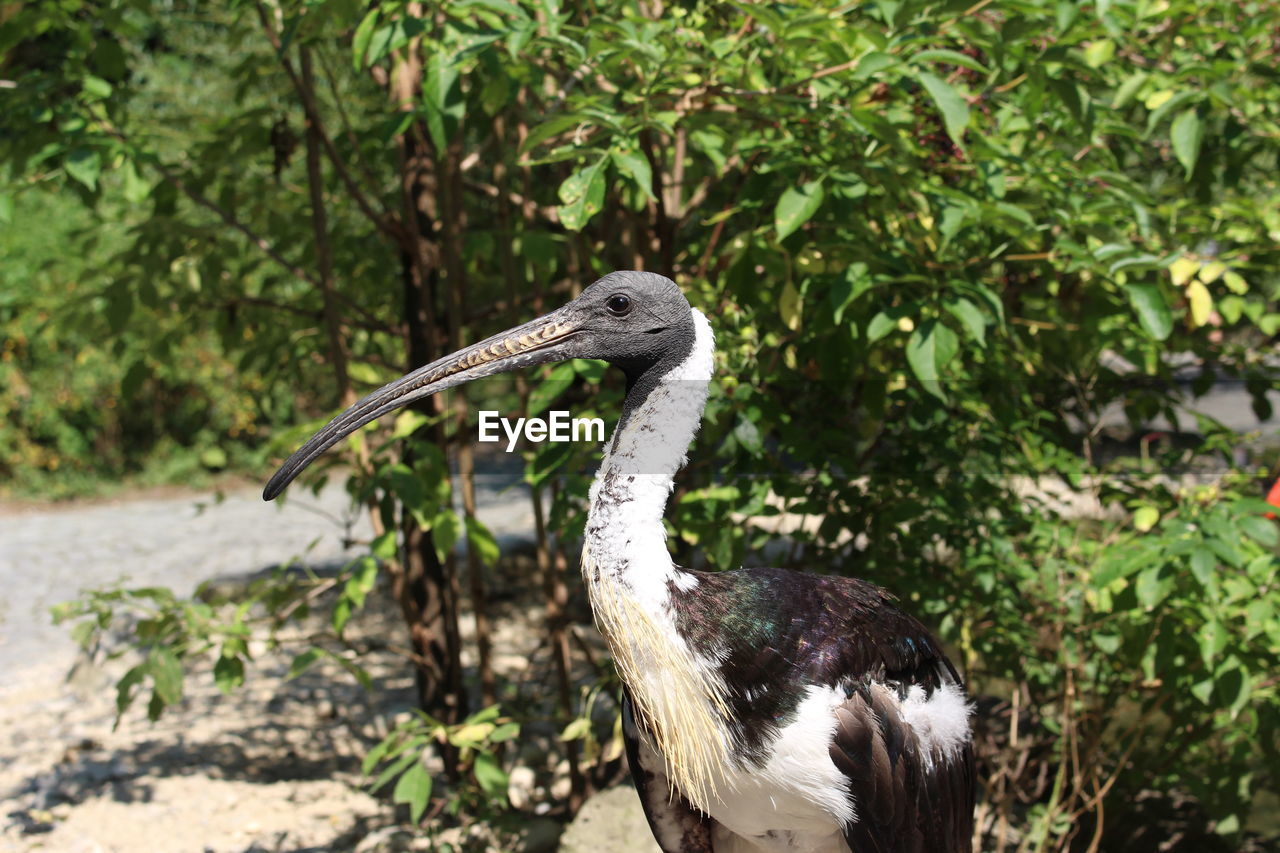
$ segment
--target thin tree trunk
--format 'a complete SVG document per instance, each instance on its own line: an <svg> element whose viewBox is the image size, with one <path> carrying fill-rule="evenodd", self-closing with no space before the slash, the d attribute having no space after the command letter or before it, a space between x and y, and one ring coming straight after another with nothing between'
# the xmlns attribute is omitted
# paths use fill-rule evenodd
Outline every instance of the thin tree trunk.
<svg viewBox="0 0 1280 853"><path fill-rule="evenodd" d="M450 723L464 718L467 706L461 668L456 567L451 558L439 560L432 535L419 526L408 511L403 511L399 522L402 538L403 564L392 583L418 660L415 672L419 706ZM401 157L401 216L407 244L401 256L403 301L408 369L419 367L439 358L438 313L435 308L435 283L438 273L438 251L432 240L433 168L422 123L414 121L397 139ZM390 97L400 110L411 112L416 108L422 74L419 39L415 38L403 48L387 82ZM433 396L412 406L430 417L440 413L440 398ZM442 751L449 776L457 777L457 751L446 747ZM433 428L433 439L443 450L447 444L442 423ZM421 16L420 3L409 7L409 14Z"/></svg>
<svg viewBox="0 0 1280 853"><path fill-rule="evenodd" d="M334 286L332 252L325 206L322 167L322 134L318 125L309 116L306 120L306 161L312 222L319 279L323 300L323 311L330 361L334 371L340 405L345 407L355 403L356 397L349 378L347 365L349 360L344 331L341 326L340 313ZM303 44L298 49L303 86L314 92L314 78L310 51Z"/></svg>
<svg viewBox="0 0 1280 853"><path fill-rule="evenodd" d="M460 143L454 142L437 159L437 200L442 234L441 247L447 283L449 345L452 351L464 345L464 299L467 289L466 270L462 255L465 238L465 211L460 167L461 153ZM475 623L478 652L478 669L483 703L487 706L496 702L495 680L492 668L491 630L487 610L487 592L481 560L469 541L466 551L470 594ZM476 523L474 459L471 443L463 433L467 427L467 396L463 388L452 391L452 407L458 438L457 449L458 471L465 522L469 525Z"/></svg>

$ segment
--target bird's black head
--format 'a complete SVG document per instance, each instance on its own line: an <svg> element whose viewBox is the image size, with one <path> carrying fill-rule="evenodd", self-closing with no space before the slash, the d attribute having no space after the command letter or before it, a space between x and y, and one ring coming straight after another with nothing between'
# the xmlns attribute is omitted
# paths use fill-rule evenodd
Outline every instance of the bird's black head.
<svg viewBox="0 0 1280 853"><path fill-rule="evenodd" d="M674 281L653 272L619 271L607 275L584 290L579 297L561 309L568 321L576 324L579 330L573 348L576 357L601 359L622 369L633 383L646 372L677 364L689 354L696 336L691 306Z"/></svg>
<svg viewBox="0 0 1280 853"><path fill-rule="evenodd" d="M627 271L611 273L586 288L576 299L547 315L467 347L416 370L365 397L337 417L306 442L277 471L264 490L264 499L274 499L302 470L335 443L370 421L422 398L476 379L523 367L574 358L602 359L624 370L633 386L643 378L661 375L684 360L694 346L696 328L691 307L673 280L653 273Z"/></svg>

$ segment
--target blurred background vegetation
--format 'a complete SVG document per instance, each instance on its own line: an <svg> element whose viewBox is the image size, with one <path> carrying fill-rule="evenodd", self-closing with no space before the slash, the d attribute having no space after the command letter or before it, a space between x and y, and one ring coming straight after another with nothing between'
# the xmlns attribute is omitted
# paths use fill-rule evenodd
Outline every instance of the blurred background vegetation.
<svg viewBox="0 0 1280 853"><path fill-rule="evenodd" d="M860 575L888 587L939 630L966 672L978 709L981 844L989 850L1142 849L1261 849L1276 842L1279 753L1280 537L1261 497L1276 474L1276 430L1241 434L1268 421L1280 363L1280 3L1166 0L793 3L321 0L32 0L0 4L0 470L8 497L73 497L129 483L197 482L227 471L262 477L305 433L360 394L451 349L555 307L610 269L645 268L672 276L714 321L721 378L669 516L676 559L709 570L763 562ZM461 392L362 433L311 478L340 477L375 522L369 555L330 579L281 574L242 603L176 601L155 590L92 595L60 615L84 619L81 639L124 627L143 656L121 684L122 713L137 690L155 716L180 695L184 661L214 655L219 685L232 690L246 678L246 641L322 605L331 624L296 664L331 656L361 675L343 630L383 578L407 625L422 714L368 756L416 823L432 801L453 803L443 820L480 821L512 814L504 782L521 708L497 708L486 608L496 544L475 513L474 408ZM567 814L616 766L608 680L579 702L566 612L594 447L552 444L525 453L559 708L573 780ZM554 402L617 417L618 378L579 362L470 391L488 407L539 412ZM458 619L477 617L479 666L463 670ZM1200 405L1228 388L1247 418ZM438 750L444 770L434 785L418 754Z"/></svg>

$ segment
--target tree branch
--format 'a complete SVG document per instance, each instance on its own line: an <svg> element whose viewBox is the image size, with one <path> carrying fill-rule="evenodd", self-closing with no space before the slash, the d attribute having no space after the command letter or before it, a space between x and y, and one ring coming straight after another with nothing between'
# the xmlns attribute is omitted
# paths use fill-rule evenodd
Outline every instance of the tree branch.
<svg viewBox="0 0 1280 853"><path fill-rule="evenodd" d="M388 211L381 214L375 211L360 186L353 178L345 162L339 155L330 136L326 131L315 100L315 93L298 74L289 58L282 49L283 45L279 35L271 23L265 5L259 0L255 4L263 28L267 38L276 51L282 66L299 94L307 119L315 127L320 142L340 179L362 213L384 233L402 247L407 247L408 243L401 224L392 212Z"/></svg>
<svg viewBox="0 0 1280 853"><path fill-rule="evenodd" d="M318 280L309 272L285 258L263 237L236 218L233 214L188 185L167 166L156 158L151 164L159 171L163 178L193 201L216 214L226 225L240 232L252 243L278 264L297 278L316 284ZM124 141L124 135L114 130L112 134Z"/></svg>
<svg viewBox="0 0 1280 853"><path fill-rule="evenodd" d="M324 322L328 341L329 357L335 375L339 402L344 406L350 406L356 399L348 373L347 364L349 356L334 293L332 249L330 242L325 204L320 148L320 129L309 119L306 128L306 162L309 196L317 262L320 276L319 285L322 294ZM303 84L310 90L315 86L310 51L303 45L299 45L298 52Z"/></svg>

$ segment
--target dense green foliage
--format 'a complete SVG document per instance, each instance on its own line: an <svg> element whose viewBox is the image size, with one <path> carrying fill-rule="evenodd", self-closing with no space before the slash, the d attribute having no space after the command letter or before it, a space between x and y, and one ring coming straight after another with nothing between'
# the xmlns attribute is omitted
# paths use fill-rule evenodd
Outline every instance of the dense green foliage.
<svg viewBox="0 0 1280 853"><path fill-rule="evenodd" d="M1280 701L1273 669L1280 647L1277 530L1258 501L1257 462L1237 463L1238 439L1206 417L1181 416L1197 435L1117 462L1104 415L1119 408L1137 430L1227 380L1244 384L1259 415L1269 415L1280 319L1280 48L1274 4L1177 0L1077 3L678 4L307 2L162 11L145 0L29 4L0 24L0 53L16 87L0 91L0 155L11 170L1 212L33 209L41 192L75 193L105 229L85 269L24 238L48 271L18 268L0 320L40 346L5 346L0 465L12 470L162 452L161 436L197 448L255 447L271 432L397 374L424 321L440 342L476 338L554 305L607 269L641 267L673 275L716 325L723 375L670 518L678 559L718 569L755 561L784 512L804 519L777 560L868 577L898 592L958 649L980 706L985 791L978 824L992 845L1045 849L1123 843L1126 815L1140 790L1190 792L1201 824L1239 840L1257 790L1278 788ZM493 543L478 521L454 517L441 448L471 441L474 426L433 433L426 414L407 414L393 432L418 448L402 461L398 442L352 442L353 490L384 522L379 556L392 555L401 511L431 531L441 559L461 537L487 560ZM580 529L593 448L552 445L528 456L527 480L556 488L550 526L569 539ZM105 378L82 394L135 412L179 394L198 422L168 406L162 419L119 420L103 451L74 444L111 417L58 397L51 376L83 360ZM528 407L545 407L554 391L615 412L616 386L592 364L550 370ZM335 636L373 583L365 563L353 569L333 620ZM157 647L196 653L190 621L176 608ZM419 275L430 298L417 312L393 283ZM307 114L318 131L310 164L298 152ZM316 191L329 218L315 225Z"/></svg>

